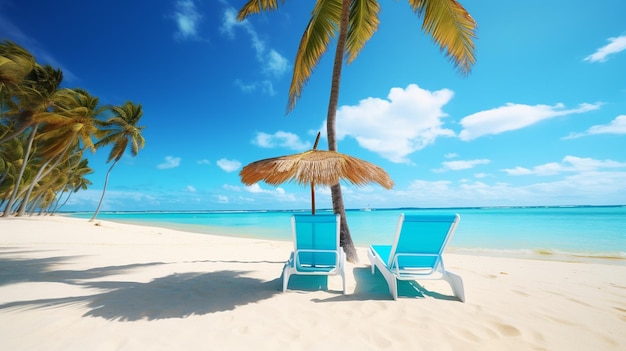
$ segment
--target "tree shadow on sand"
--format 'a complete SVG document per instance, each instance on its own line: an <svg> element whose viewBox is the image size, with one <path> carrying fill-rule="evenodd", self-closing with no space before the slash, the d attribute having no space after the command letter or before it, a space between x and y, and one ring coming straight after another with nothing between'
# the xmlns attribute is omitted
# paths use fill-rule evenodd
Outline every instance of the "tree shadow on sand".
<svg viewBox="0 0 626 351"><path fill-rule="evenodd" d="M191 273L175 274L155 279L149 283L131 282L103 282L79 284L88 288L103 289L107 291L89 295L15 302L0 305L0 310L16 308L52 308L77 303L90 309L83 316L100 317L111 320L128 321L165 319L170 318L182 318L193 315L199 315L230 310L240 306L270 298L279 292L279 279L264 281L242 276L245 272L227 270L207 273Z"/></svg>
<svg viewBox="0 0 626 351"><path fill-rule="evenodd" d="M150 320L172 318L181 318L193 315L200 315L236 309L236 307L270 298L279 292L279 279L267 282L252 278L243 276L247 272L226 270L206 273L189 273L175 274L153 280L147 283L103 282L91 285L94 287L112 290L93 296L87 306L92 309L84 315L109 319L127 321L134 321L144 319Z"/></svg>
<svg viewBox="0 0 626 351"><path fill-rule="evenodd" d="M84 270L63 270L58 268L63 266L67 262L77 258L79 256L53 256L41 258L22 258L6 257L10 255L29 253L43 253L48 251L28 251L4 250L0 254L0 287L4 285L26 282L55 282L76 285L78 280L96 279L111 275L120 274L136 268L166 264L162 262L154 262L114 266L100 267Z"/></svg>
<svg viewBox="0 0 626 351"><path fill-rule="evenodd" d="M247 271L226 270L203 273L179 273L155 279L149 282L121 281L110 281L103 278L147 266L168 264L160 262L94 268L86 270L54 270L72 257L55 257L26 259L4 258L0 254L0 289L4 285L28 282L52 282L81 287L88 293L84 295L10 302L0 305L0 310L19 309L53 308L73 304L84 306L89 309L83 316L99 317L111 320L127 321L164 319L169 318L182 318L192 315L199 315L230 310L240 306L270 298L281 291L280 278L269 281L246 277Z"/></svg>

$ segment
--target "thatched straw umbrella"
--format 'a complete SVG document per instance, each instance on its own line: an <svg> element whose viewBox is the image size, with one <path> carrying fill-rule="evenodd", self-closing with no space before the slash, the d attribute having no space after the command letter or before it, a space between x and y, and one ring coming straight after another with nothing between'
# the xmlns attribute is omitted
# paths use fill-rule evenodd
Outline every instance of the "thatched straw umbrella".
<svg viewBox="0 0 626 351"><path fill-rule="evenodd" d="M240 172L241 181L248 186L263 181L274 186L287 182L295 182L301 185L311 185L312 214L315 214L315 197L314 188L316 184L331 186L337 184L342 180L346 180L357 186L363 186L369 183L375 182L387 189L391 189L394 183L386 172L382 168L364 160L334 151L317 150L316 148L319 138L319 132L313 149L305 152L256 161L245 166Z"/></svg>

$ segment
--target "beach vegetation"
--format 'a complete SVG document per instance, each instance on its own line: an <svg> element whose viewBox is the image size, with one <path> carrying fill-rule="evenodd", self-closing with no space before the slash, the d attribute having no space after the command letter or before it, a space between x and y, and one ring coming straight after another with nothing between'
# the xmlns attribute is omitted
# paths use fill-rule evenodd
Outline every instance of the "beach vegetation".
<svg viewBox="0 0 626 351"><path fill-rule="evenodd" d="M94 221L99 213L106 190L110 174L112 170L125 153L129 146L131 154L134 158L145 144L145 140L142 134L143 126L138 126L137 124L143 115L142 105L128 101L120 106L111 106L111 111L113 116L100 125L103 127L101 131L103 136L97 143L97 147L112 145L107 161L112 163L106 174L102 195L93 216L89 221Z"/></svg>
<svg viewBox="0 0 626 351"><path fill-rule="evenodd" d="M287 106L287 113L292 111L314 69L334 39L336 44L331 80L331 88L326 121L328 144L328 150L338 151L335 127L341 77L344 60L351 64L378 28L380 6L378 0L317 0L305 29L296 54L291 84L289 90ZM467 74L475 63L474 46L476 23L463 6L455 0L408 0L410 7L423 20L422 31L429 35L462 74ZM333 211L341 215L341 245L346 252L348 261L357 262L358 258L348 227L340 184L331 186ZM239 21L245 20L249 15L277 9L286 0L249 0L240 10L237 17Z"/></svg>
<svg viewBox="0 0 626 351"><path fill-rule="evenodd" d="M71 194L85 189L93 183L85 177L93 172L84 156L86 151L93 153L101 147L110 144L105 141L117 132L114 121L118 116L117 110L126 106L101 106L99 99L84 89L63 87L63 70L47 65L39 65L31 53L16 43L4 40L0 45L0 204L4 217L14 214L18 216L37 211L41 213L55 213L68 201ZM142 137L131 150L133 157L144 144ZM119 155L120 149L114 146L115 153ZM141 127L133 132L140 133Z"/></svg>

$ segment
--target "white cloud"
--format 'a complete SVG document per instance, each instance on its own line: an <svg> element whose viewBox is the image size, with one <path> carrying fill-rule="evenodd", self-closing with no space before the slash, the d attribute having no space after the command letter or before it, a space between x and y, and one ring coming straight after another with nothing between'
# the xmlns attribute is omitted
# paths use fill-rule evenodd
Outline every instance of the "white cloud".
<svg viewBox="0 0 626 351"><path fill-rule="evenodd" d="M294 194L288 193L282 188L278 187L270 189L264 189L257 183L247 186L244 189L250 193L255 194L255 198L259 196L262 197L268 198L272 201L285 202L295 202L296 198ZM250 199L251 203L255 201L255 199Z"/></svg>
<svg viewBox="0 0 626 351"><path fill-rule="evenodd" d="M448 159L453 158L455 158L459 156L458 154L454 153L448 153L443 156Z"/></svg>
<svg viewBox="0 0 626 351"><path fill-rule="evenodd" d="M626 50L626 35L622 35L622 36L614 38L608 38L609 44L606 45L598 49L595 53L588 56L584 58L584 61L592 62L603 62L607 61L609 56L616 54L622 51Z"/></svg>
<svg viewBox="0 0 626 351"><path fill-rule="evenodd" d="M339 140L347 136L355 138L361 147L377 153L383 157L397 163L409 163L408 155L434 143L438 137L447 136L454 136L454 131L442 127L442 120L446 115L441 108L450 101L453 95L452 91L445 89L432 92L421 88L414 84L410 84L406 89L398 88L392 88L388 95L388 99L375 98L371 97L360 101L357 106L342 106L337 113L337 136Z"/></svg>
<svg viewBox="0 0 626 351"><path fill-rule="evenodd" d="M510 175L529 175L533 174L533 171L530 169L517 166L519 167L517 167L510 169L506 169L502 170L504 171Z"/></svg>
<svg viewBox="0 0 626 351"><path fill-rule="evenodd" d="M236 160L230 160L223 158L217 161L217 165L223 170L227 172L232 172L238 170L241 166L241 162L240 162Z"/></svg>
<svg viewBox="0 0 626 351"><path fill-rule="evenodd" d="M161 204L161 199L158 194L149 194L140 190L132 191L128 191L109 189L103 201L101 210L105 211L125 209L126 208L139 208L143 209L150 208L158 208ZM74 206L78 208L96 208L102 194L102 189L89 189L84 191L80 191L71 196L67 204L70 207Z"/></svg>
<svg viewBox="0 0 626 351"><path fill-rule="evenodd" d="M394 204L402 203L406 206L450 207L457 206L524 206L547 205L600 205L623 204L623 200L626 195L626 171L590 171L571 174L553 181L541 182L535 182L525 185L517 185L500 182L490 183L485 181L465 182L414 180L407 190L398 190L393 192Z"/></svg>
<svg viewBox="0 0 626 351"><path fill-rule="evenodd" d="M241 91L245 93L251 93L258 90L270 96L273 96L277 93L274 89L272 81L268 80L257 81L250 83L243 83L240 79L236 79L234 82L235 85L240 88Z"/></svg>
<svg viewBox="0 0 626 351"><path fill-rule="evenodd" d="M261 66L261 72L274 78L280 77L288 71L289 67L289 61L273 48L267 48L266 44L260 37L252 25L247 19L241 22L237 21L237 12L234 8L230 7L224 11L223 21L221 28L221 32L231 39L235 39L235 30L239 28L243 29L248 35L257 60ZM245 93L259 89L270 95L274 95L274 90L272 82L267 80L251 83L244 83L238 79L234 83L241 88Z"/></svg>
<svg viewBox="0 0 626 351"><path fill-rule="evenodd" d="M581 104L578 108L572 109L564 109L564 104L558 104L553 106L543 105L528 105L508 103L504 106L489 110L478 112L463 118L460 123L464 128L459 135L461 140L468 141L487 135L493 135L524 128L544 120L559 116L588 112L599 108L601 104Z"/></svg>
<svg viewBox="0 0 626 351"><path fill-rule="evenodd" d="M305 150L311 147L310 143L301 141L299 137L295 134L283 131L279 131L273 134L269 134L262 132L257 133L256 137L253 141L253 143L261 147L266 148L270 148L281 147L288 148L293 150L300 151Z"/></svg>
<svg viewBox="0 0 626 351"><path fill-rule="evenodd" d="M275 89L274 91L273 83L269 80L264 80L258 83L262 92L268 95L273 96L276 94Z"/></svg>
<svg viewBox="0 0 626 351"><path fill-rule="evenodd" d="M221 195L216 195L215 197L217 202L222 204L229 203L229 198L227 196Z"/></svg>
<svg viewBox="0 0 626 351"><path fill-rule="evenodd" d="M239 186L235 186L227 184L224 184L222 187L227 190L239 192L241 191L241 188Z"/></svg>
<svg viewBox="0 0 626 351"><path fill-rule="evenodd" d="M261 186L257 183L245 187L245 188L248 192L258 194L262 193L269 194L285 195L286 193L284 189L280 187L278 187L271 189L270 190L261 188Z"/></svg>
<svg viewBox="0 0 626 351"><path fill-rule="evenodd" d="M189 185L185 187L185 190L189 192L195 193L197 191L195 187L191 185Z"/></svg>
<svg viewBox="0 0 626 351"><path fill-rule="evenodd" d="M516 176L521 175L532 175L545 176L554 175L566 172L574 173L591 172L596 172L603 169L626 168L626 162L621 162L610 160L597 160L590 158L582 158L574 156L566 156L559 162L552 162L536 166L531 169L522 167L518 167L511 169L503 169L507 174Z"/></svg>
<svg viewBox="0 0 626 351"><path fill-rule="evenodd" d="M233 39L235 38L235 27L241 26L243 22L237 22L237 15L236 10L232 8L227 8L224 13L222 25L220 28L221 32L225 34L228 38Z"/></svg>
<svg viewBox="0 0 626 351"><path fill-rule="evenodd" d="M566 156L562 162L568 164L572 167L571 171L594 171L599 170L605 168L626 168L626 162L619 162L611 160L597 160L589 158L583 158L572 156Z"/></svg>
<svg viewBox="0 0 626 351"><path fill-rule="evenodd" d="M267 63L266 70L273 75L278 77L284 74L288 70L289 66L288 60L281 55L273 49L271 49L268 54L267 59Z"/></svg>
<svg viewBox="0 0 626 351"><path fill-rule="evenodd" d="M408 189L410 193L416 192L420 194L420 197L427 198L431 197L433 195L437 196L438 194L445 193L449 192L453 182L441 180L437 181L427 181L418 179L413 181L409 184Z"/></svg>
<svg viewBox="0 0 626 351"><path fill-rule="evenodd" d="M196 40L200 38L198 31L198 25L202 20L202 16L198 11L193 0L180 0L176 2L176 10L172 16L177 24L177 28L176 37L185 40L191 39Z"/></svg>
<svg viewBox="0 0 626 351"><path fill-rule="evenodd" d="M616 134L620 135L622 134L626 134L626 115L620 115L608 124L602 125L596 125L591 127L586 131L582 133L572 133L563 139L570 139L577 138L590 135L607 134Z"/></svg>
<svg viewBox="0 0 626 351"><path fill-rule="evenodd" d="M199 160L198 159L197 164L202 165L209 165L211 164L209 160L205 159L201 159L203 160Z"/></svg>
<svg viewBox="0 0 626 351"><path fill-rule="evenodd" d="M258 183L254 183L254 184L245 187L246 190L251 193L257 193L270 192L270 191L262 189Z"/></svg>
<svg viewBox="0 0 626 351"><path fill-rule="evenodd" d="M234 82L235 85L239 87L241 91L248 93L253 92L259 87L259 84L254 82L252 83L245 83L240 80L241 79L236 79Z"/></svg>
<svg viewBox="0 0 626 351"><path fill-rule="evenodd" d="M175 168L180 166L181 159L180 157L166 156L164 162L158 165L157 166L158 169L168 169Z"/></svg>
<svg viewBox="0 0 626 351"><path fill-rule="evenodd" d="M474 160L466 160L450 161L442 162L443 168L435 170L435 172L444 172L450 170L454 171L470 169L475 167L478 165L489 164L491 160L483 159L478 159Z"/></svg>

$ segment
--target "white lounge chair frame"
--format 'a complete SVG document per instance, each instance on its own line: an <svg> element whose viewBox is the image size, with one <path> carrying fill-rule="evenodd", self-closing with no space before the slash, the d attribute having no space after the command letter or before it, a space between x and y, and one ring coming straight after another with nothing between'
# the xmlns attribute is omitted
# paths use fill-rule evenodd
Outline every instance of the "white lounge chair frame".
<svg viewBox="0 0 626 351"><path fill-rule="evenodd" d="M287 291L290 275L340 275L342 279L342 293L346 294L345 268L346 256L344 251L340 244L340 215L328 215L324 214L312 215L302 215L298 214L291 217L294 242L294 250L291 254L283 269L283 292ZM315 226L322 223L327 225L334 222L334 233L327 232L321 233L315 230ZM311 229L304 232L297 232L297 223L306 223L311 225ZM331 239L330 235L335 235Z"/></svg>
<svg viewBox="0 0 626 351"><path fill-rule="evenodd" d="M406 216L401 214L398 223L395 239L392 245L371 245L368 250L368 257L371 263L372 275L377 267L384 277L394 300L398 300L397 280L437 280L442 279L449 283L455 296L461 301L465 303L465 296L462 277L445 269L442 256L445 247L453 235L460 218L459 214L451 215L416 215ZM443 225L450 223L446 233L415 232L407 230L403 231L404 223L409 221L427 224L441 223ZM420 247L420 238L429 238L422 241L427 242L434 235L438 235L437 239L441 240L441 246L434 248L426 248ZM388 260L384 260L376 248L390 250ZM404 236L412 236L409 241L412 247L407 247L406 243L402 244L400 239Z"/></svg>

